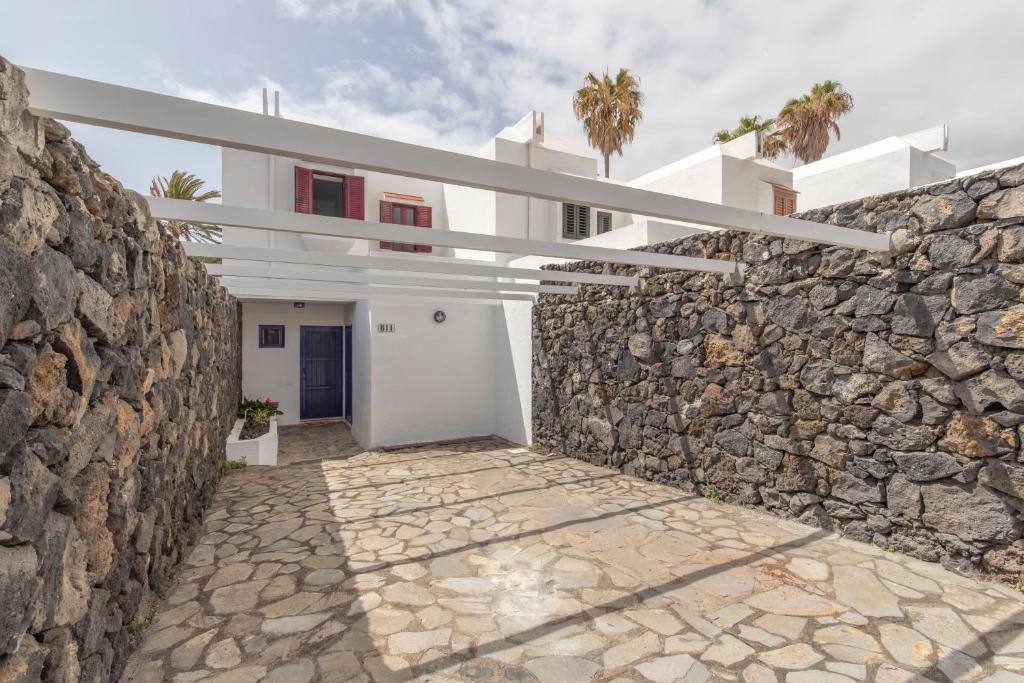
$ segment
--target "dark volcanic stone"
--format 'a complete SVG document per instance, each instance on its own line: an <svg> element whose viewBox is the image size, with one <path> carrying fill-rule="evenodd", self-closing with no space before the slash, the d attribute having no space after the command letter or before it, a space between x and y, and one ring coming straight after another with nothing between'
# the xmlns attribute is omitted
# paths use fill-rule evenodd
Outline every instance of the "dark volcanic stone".
<svg viewBox="0 0 1024 683"><path fill-rule="evenodd" d="M894 452L893 456L900 470L912 481L931 481L948 477L959 473L962 469L955 459L948 454L939 452Z"/></svg>

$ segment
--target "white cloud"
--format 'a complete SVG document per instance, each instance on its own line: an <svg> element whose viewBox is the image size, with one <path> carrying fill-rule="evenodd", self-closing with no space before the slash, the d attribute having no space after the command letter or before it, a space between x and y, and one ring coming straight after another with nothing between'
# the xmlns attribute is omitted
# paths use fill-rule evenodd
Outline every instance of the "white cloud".
<svg viewBox="0 0 1024 683"><path fill-rule="evenodd" d="M426 36L419 48L427 64L402 68L383 52L367 62L330 64L316 72L318 95L300 99L285 88L285 114L400 139L464 150L473 149L532 107L545 112L549 134L584 142L570 108L571 93L587 71L628 67L640 76L648 104L635 143L611 163L614 176L631 177L708 145L714 130L733 125L742 113L773 115L787 98L804 93L812 83L829 78L841 81L855 97L855 110L840 122L843 136L831 152L942 123L951 124L951 158L964 168L1024 153L1024 128L1018 124L1024 107L1024 80L1019 62L1019 32L1024 23L1024 4L976 0L969 5L952 0L923 3L860 0L808 3L763 0L759 3L590 0L583 2L460 0L327 0L277 0L278 12L297 20L360 21L360 27L373 26L375 16L386 12L388 29ZM230 100L251 100L255 90L217 95Z"/></svg>
<svg viewBox="0 0 1024 683"><path fill-rule="evenodd" d="M441 80L431 75L410 81L399 80L387 69L379 65L343 62L335 67L317 69L317 97L301 97L290 93L309 90L308 84L295 89L266 77L259 78L256 85L232 91L195 87L179 79L162 66L160 78L165 92L185 98L251 111L261 111L262 88L281 91L282 115L292 119L420 144L467 152L477 149L483 143L479 132L483 126L478 113L468 101L453 93L445 93Z"/></svg>

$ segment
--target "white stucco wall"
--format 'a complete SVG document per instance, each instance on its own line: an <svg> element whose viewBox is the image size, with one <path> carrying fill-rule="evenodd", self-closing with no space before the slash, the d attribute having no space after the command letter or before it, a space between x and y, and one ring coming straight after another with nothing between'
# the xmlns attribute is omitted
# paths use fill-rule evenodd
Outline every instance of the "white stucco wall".
<svg viewBox="0 0 1024 683"><path fill-rule="evenodd" d="M305 308L295 308L291 302L273 303L246 302L242 307L242 384L244 397L270 397L279 402L282 413L279 419L280 424L293 424L299 421L300 409L300 329L302 325L347 326L352 318L353 304L324 304L306 303ZM258 348L258 326L262 325L285 325L285 348Z"/></svg>
<svg viewBox="0 0 1024 683"><path fill-rule="evenodd" d="M358 425L355 435L364 447L370 448L495 434L494 365L495 331L494 322L496 306L464 304L437 304L414 302L373 301L367 304L369 339L369 421ZM382 334L377 332L378 323L395 323L396 332ZM446 311L447 320L440 324L433 321L433 312L439 309ZM357 389L363 389L368 380L362 376L354 383ZM361 351L357 365L366 361ZM355 400L354 407L360 409L362 400Z"/></svg>
<svg viewBox="0 0 1024 683"><path fill-rule="evenodd" d="M894 136L880 141L822 159L793 169L794 188L798 191L797 206L799 211L855 200L863 197L897 191L956 177L955 165L930 151L920 149L909 144L901 137Z"/></svg>
<svg viewBox="0 0 1024 683"><path fill-rule="evenodd" d="M493 386L495 419L493 433L515 443L528 444L532 442L532 302L506 301L501 306L493 308L495 331L494 364L495 377Z"/></svg>
<svg viewBox="0 0 1024 683"><path fill-rule="evenodd" d="M354 438L361 444L369 444L372 432L372 407L373 397L372 374L372 349L370 327L370 303L364 300L355 302L352 312L353 342L353 411L351 426Z"/></svg>

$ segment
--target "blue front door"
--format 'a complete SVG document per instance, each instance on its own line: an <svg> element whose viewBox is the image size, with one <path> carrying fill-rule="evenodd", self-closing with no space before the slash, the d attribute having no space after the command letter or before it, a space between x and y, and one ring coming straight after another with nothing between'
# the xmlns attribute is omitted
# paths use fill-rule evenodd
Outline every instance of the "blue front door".
<svg viewBox="0 0 1024 683"><path fill-rule="evenodd" d="M343 348L344 344L344 331L342 327L313 326L302 326L300 330L300 369L301 373L300 386L300 419L318 419L344 416Z"/></svg>

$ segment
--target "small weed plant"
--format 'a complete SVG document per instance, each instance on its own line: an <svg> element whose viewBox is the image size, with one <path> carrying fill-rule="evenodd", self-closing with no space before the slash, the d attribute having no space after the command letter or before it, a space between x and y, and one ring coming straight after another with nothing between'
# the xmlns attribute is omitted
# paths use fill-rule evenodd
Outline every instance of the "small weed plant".
<svg viewBox="0 0 1024 683"><path fill-rule="evenodd" d="M709 483L704 486L702 491L705 498L715 504L719 504L723 502L721 493L716 485L712 483Z"/></svg>
<svg viewBox="0 0 1024 683"><path fill-rule="evenodd" d="M230 474L235 471L245 469L248 464L244 461L239 461L227 460L223 466L223 474L226 475Z"/></svg>

